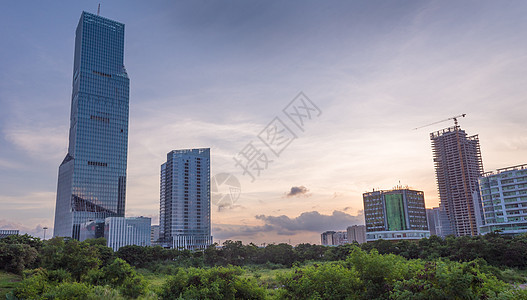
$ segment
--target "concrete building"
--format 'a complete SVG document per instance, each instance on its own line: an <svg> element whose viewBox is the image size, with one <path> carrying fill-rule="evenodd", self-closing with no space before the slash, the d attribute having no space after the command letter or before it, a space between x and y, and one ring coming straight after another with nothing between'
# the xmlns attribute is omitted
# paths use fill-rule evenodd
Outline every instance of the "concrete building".
<svg viewBox="0 0 527 300"><path fill-rule="evenodd" d="M354 226L349 226L347 229L347 243L351 243L355 241L361 244L366 242L366 226L364 225L352 225Z"/></svg>
<svg viewBox="0 0 527 300"><path fill-rule="evenodd" d="M327 231L321 234L321 244L324 245L331 246L335 246L342 245L348 243L347 237L347 233L344 231L337 231L339 232L331 231Z"/></svg>
<svg viewBox="0 0 527 300"><path fill-rule="evenodd" d="M398 186L394 190L375 191L363 194L364 209L366 225L366 241L369 242L381 239L388 240L412 240L425 238L430 236L426 214L423 192L412 190Z"/></svg>
<svg viewBox="0 0 527 300"><path fill-rule="evenodd" d="M82 12L76 31L72 88L71 107L68 151L59 168L54 227L54 236L69 237L80 240L80 225L93 220L103 220L108 217L123 217L125 209L128 135L129 105L129 79L124 64L124 24L93 14Z"/></svg>
<svg viewBox="0 0 527 300"><path fill-rule="evenodd" d="M508 234L513 235L527 232L527 164L521 165L495 170L495 172L488 172L479 178L479 185L481 193L484 215L484 222L480 226L480 233L485 234L491 232L497 231L503 234Z"/></svg>
<svg viewBox="0 0 527 300"><path fill-rule="evenodd" d="M427 214L428 225L431 235L436 235L441 237L445 237L449 235L453 235L454 233L451 227L449 222L448 217L444 208L440 206L441 207L436 207L426 210Z"/></svg>
<svg viewBox="0 0 527 300"><path fill-rule="evenodd" d="M210 188L210 148L205 148L195 149L174 150L168 153L166 162L161 165L160 196L160 228L159 233L161 242L167 248L203 249L212 244L210 212L211 207Z"/></svg>
<svg viewBox="0 0 527 300"><path fill-rule="evenodd" d="M0 229L0 239L3 238L4 238L11 235L19 235L19 230L12 230Z"/></svg>
<svg viewBox="0 0 527 300"><path fill-rule="evenodd" d="M478 235L478 221L481 217L478 212L481 205L477 195L478 189L478 179L483 173L483 166L478 136L477 135L469 136L457 124L455 126L431 133L430 136L432 142L433 156L441 207L444 207L448 220L453 231L456 236L473 235Z"/></svg>
<svg viewBox="0 0 527 300"><path fill-rule="evenodd" d="M110 217L105 219L104 236L107 241L107 246L116 251L121 247L129 245L147 246L151 246L151 218L141 217Z"/></svg>

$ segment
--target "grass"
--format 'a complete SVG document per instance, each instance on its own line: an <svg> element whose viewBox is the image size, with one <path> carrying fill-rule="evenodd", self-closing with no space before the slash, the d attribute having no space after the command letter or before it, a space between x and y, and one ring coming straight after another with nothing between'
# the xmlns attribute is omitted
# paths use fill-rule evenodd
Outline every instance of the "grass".
<svg viewBox="0 0 527 300"><path fill-rule="evenodd" d="M0 299L5 299L7 293L8 293L13 290L18 282L21 281L21 276L9 273L3 272L5 271L0 271Z"/></svg>

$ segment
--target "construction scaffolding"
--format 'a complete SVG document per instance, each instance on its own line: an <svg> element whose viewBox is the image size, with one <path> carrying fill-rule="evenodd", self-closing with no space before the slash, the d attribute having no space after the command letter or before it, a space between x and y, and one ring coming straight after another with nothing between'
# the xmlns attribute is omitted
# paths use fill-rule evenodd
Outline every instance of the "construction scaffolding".
<svg viewBox="0 0 527 300"><path fill-rule="evenodd" d="M483 166L478 136L469 136L457 125L430 134L432 146L439 195L441 204L445 209L451 226L457 236L472 235L478 235L478 230L477 219L475 207L473 195L478 190L478 179L483 173ZM476 206L480 202L477 198Z"/></svg>

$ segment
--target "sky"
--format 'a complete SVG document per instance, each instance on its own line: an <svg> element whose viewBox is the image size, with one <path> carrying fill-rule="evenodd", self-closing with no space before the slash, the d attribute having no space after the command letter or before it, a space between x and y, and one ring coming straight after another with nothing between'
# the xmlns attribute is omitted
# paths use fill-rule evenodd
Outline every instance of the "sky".
<svg viewBox="0 0 527 300"><path fill-rule="evenodd" d="M232 207L212 206L212 232L215 241L241 240L245 243L320 243L320 233L327 230L345 230L347 226L364 223L362 193L401 185L424 191L426 206L433 207L439 204L429 133L454 125L451 120L419 129L413 128L467 113L458 123L470 135L479 135L485 171L527 163L526 77L527 63L527 2L517 1L106 1L12 1L3 5L0 18L0 229L18 229L42 238L45 225L49 238L53 227L58 167L67 152L75 30L82 11L97 13L97 5L101 2L101 16L125 23L125 65L130 77L130 108L126 216L151 216L153 225L158 223L160 166L171 150L204 147L211 148L211 175L227 173L240 180L241 193ZM258 137L278 118L297 137L276 156L270 152ZM268 165L254 180L234 163L249 143L267 153ZM299 94L318 108L299 129L284 112Z"/></svg>

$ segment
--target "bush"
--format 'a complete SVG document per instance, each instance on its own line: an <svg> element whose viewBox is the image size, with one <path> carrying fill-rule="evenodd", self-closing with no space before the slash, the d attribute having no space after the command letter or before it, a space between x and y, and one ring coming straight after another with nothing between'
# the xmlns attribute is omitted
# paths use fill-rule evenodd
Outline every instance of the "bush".
<svg viewBox="0 0 527 300"><path fill-rule="evenodd" d="M266 295L266 290L258 286L255 281L240 276L244 273L240 267L216 267L209 269L199 269L195 268L183 269L179 269L175 276L171 277L163 286L159 296L162 299L175 299L179 298L188 299L264 299Z"/></svg>

